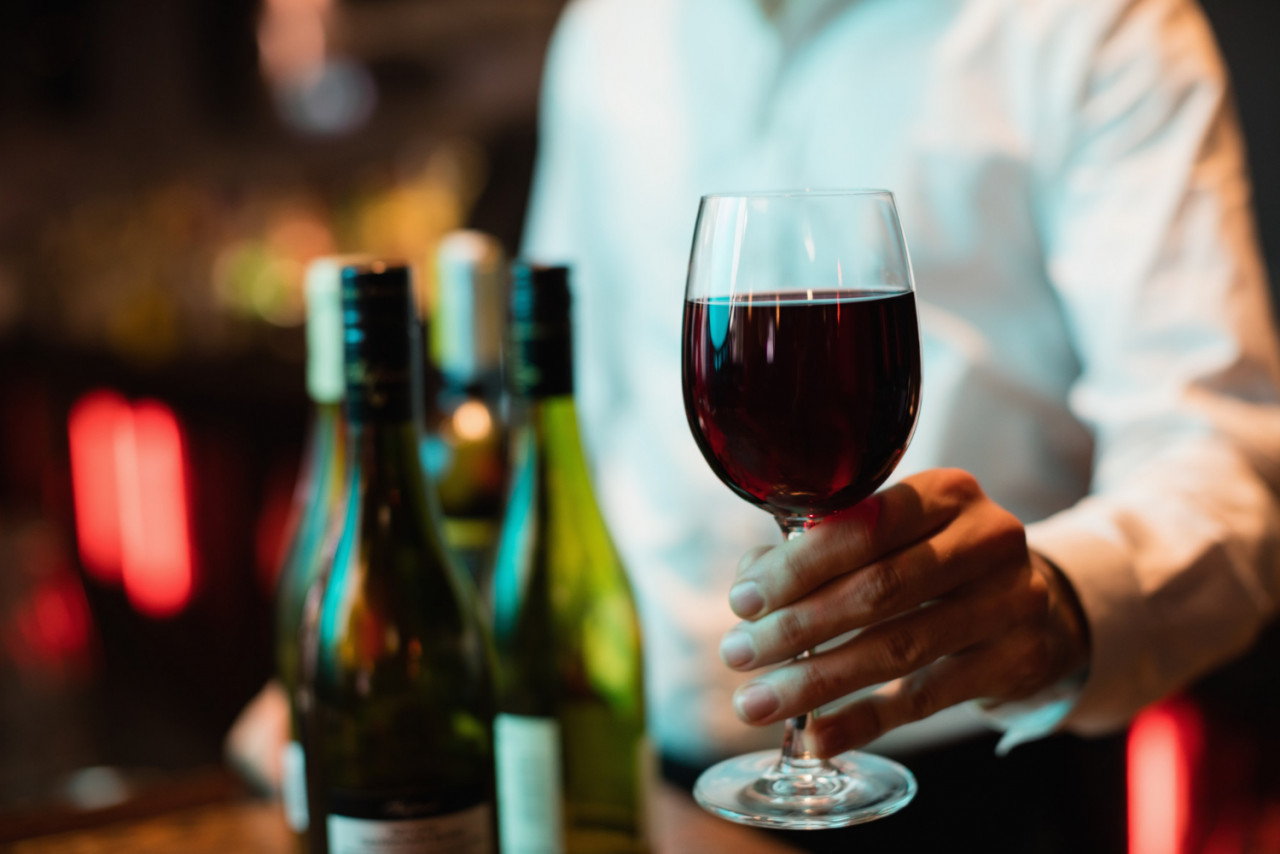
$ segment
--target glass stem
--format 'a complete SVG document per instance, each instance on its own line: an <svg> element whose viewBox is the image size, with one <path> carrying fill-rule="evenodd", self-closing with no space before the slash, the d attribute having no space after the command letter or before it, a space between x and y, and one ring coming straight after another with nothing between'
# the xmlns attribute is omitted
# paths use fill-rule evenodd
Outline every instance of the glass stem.
<svg viewBox="0 0 1280 854"><path fill-rule="evenodd" d="M808 712L785 721L782 751L782 763L789 770L799 771L804 768L814 764L815 757L806 747L803 734L815 712ZM796 657L797 661L810 657L811 651L806 650Z"/></svg>
<svg viewBox="0 0 1280 854"><path fill-rule="evenodd" d="M817 758L807 749L803 735L816 713L812 711L787 719L785 723L782 753L778 768L783 774L801 774L812 773L828 766L826 762ZM809 528L817 524L820 520L807 517L778 517L778 523L786 540L790 541L799 538ZM795 657L798 662L810 657L813 651L806 650Z"/></svg>

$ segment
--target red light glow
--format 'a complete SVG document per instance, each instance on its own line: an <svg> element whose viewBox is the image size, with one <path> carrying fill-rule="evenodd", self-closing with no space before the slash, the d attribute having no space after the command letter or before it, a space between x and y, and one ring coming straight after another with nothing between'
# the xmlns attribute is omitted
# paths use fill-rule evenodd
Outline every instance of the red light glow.
<svg viewBox="0 0 1280 854"><path fill-rule="evenodd" d="M156 402L141 402L134 407L132 447L135 464L132 477L123 479L128 488L122 490L123 578L126 595L139 611L158 617L171 616L183 610L190 600L192 589L191 551L187 523L186 478L182 435L175 416L169 408Z"/></svg>
<svg viewBox="0 0 1280 854"><path fill-rule="evenodd" d="M67 577L43 585L35 592L31 613L34 618L34 625L29 631L32 637L38 639L36 646L51 659L57 657L67 657L84 651L88 645L91 620L84 595L76 579Z"/></svg>
<svg viewBox="0 0 1280 854"><path fill-rule="evenodd" d="M73 668L84 663L84 657L88 651L92 621L83 592L77 579L69 574L52 577L40 584L10 617L12 628L5 640L9 653L19 666L43 672L59 668Z"/></svg>
<svg viewBox="0 0 1280 854"><path fill-rule="evenodd" d="M103 583L119 583L122 565L119 496L116 447L118 433L130 426L132 414L128 403L120 395L107 391L98 391L84 395L71 410L68 420L69 445L77 534L82 563L89 574Z"/></svg>
<svg viewBox="0 0 1280 854"><path fill-rule="evenodd" d="M1128 739L1128 792L1129 854L1184 854L1191 811L1191 781L1201 739L1201 723L1194 709L1182 703L1173 702L1150 708L1142 712L1132 724Z"/></svg>
<svg viewBox="0 0 1280 854"><path fill-rule="evenodd" d="M110 391L87 394L72 410L68 423L78 535L83 564L94 577L107 582L122 581L128 599L138 611L154 617L170 617L182 611L191 600L193 577L187 506L187 478L182 431L171 409L157 402L144 401L132 406Z"/></svg>

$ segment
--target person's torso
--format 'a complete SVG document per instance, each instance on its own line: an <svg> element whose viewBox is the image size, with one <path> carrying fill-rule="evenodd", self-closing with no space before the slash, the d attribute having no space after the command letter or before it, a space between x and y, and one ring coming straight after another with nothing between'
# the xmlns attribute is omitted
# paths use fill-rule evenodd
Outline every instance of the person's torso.
<svg viewBox="0 0 1280 854"><path fill-rule="evenodd" d="M722 601L738 555L754 544L776 540L771 518L733 495L704 463L687 427L680 388L682 298L698 199L703 193L760 189L879 187L894 192L913 262L921 324L924 380L920 422L897 477L929 467L956 466L972 471L994 499L1029 522L1076 502L1087 491L1092 439L1066 408L1079 367L1042 255L1042 199L1065 128L1048 126L1046 99L1067 95L1044 90L1056 73L1038 49L1052 16L1011 0L850 0L827 3L814 34L786 32L750 0L601 0L571 9L575 42L559 45L582 63L570 84L577 195L571 201L574 250L566 260L576 265L582 415L609 519L642 598L676 598L670 586L680 584L694 601Z"/></svg>

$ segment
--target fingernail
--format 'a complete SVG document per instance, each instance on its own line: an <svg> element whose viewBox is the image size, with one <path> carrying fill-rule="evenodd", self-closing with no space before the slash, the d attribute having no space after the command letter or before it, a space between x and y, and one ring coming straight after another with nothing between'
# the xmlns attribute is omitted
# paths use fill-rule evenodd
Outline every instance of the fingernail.
<svg viewBox="0 0 1280 854"><path fill-rule="evenodd" d="M740 689L735 699L739 716L746 721L754 721L759 720L773 713L779 706L778 697L772 689L764 685L758 683L748 685Z"/></svg>
<svg viewBox="0 0 1280 854"><path fill-rule="evenodd" d="M764 606L763 598L756 583L751 581L747 581L738 584L731 588L729 595L730 607L736 615L742 618L749 618L760 612Z"/></svg>
<svg viewBox="0 0 1280 854"><path fill-rule="evenodd" d="M742 667L751 662L755 656L754 646L748 633L739 629L733 629L724 636L719 647L721 657L725 664L731 667Z"/></svg>

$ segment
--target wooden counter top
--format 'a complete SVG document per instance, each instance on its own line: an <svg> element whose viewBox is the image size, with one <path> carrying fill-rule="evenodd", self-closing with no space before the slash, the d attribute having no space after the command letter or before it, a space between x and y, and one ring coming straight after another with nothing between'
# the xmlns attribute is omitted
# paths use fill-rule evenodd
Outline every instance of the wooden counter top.
<svg viewBox="0 0 1280 854"><path fill-rule="evenodd" d="M235 800L134 820L122 821L96 828L59 833L16 842L9 850L15 854L208 854L292 854L289 835L278 804L264 801ZM799 850L773 835L723 821L704 812L684 792L662 784L655 795L653 815L654 854L793 854Z"/></svg>

